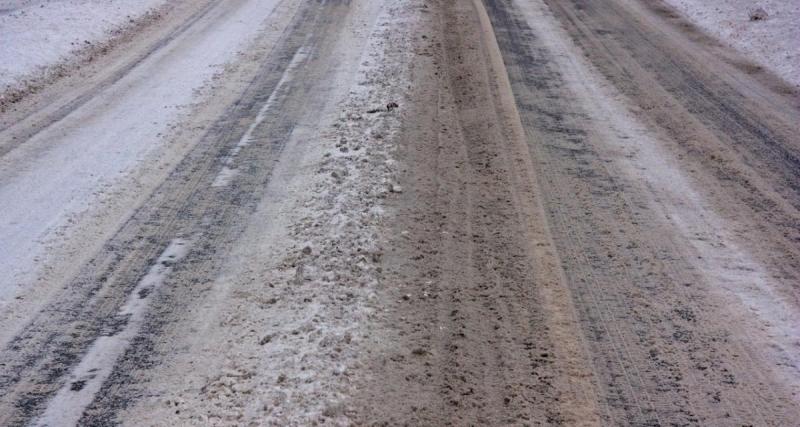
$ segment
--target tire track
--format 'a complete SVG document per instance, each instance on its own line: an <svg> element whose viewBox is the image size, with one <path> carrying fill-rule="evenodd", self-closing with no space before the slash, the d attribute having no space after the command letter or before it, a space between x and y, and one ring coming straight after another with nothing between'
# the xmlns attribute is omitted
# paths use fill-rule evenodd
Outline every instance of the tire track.
<svg viewBox="0 0 800 427"><path fill-rule="evenodd" d="M597 131L603 124L593 122L596 115L584 110L585 103L558 69L554 51L528 24L513 1L486 1L511 79L517 103L539 173L553 230L591 351L596 378L602 390L605 423L637 425L747 423L778 426L791 418L791 411L784 410L791 399L785 390L774 386L776 380L763 370L764 359L750 359L746 333L734 333L725 322L725 311L713 293L713 286L690 260L692 253L656 212L641 185L622 174L602 148L609 131ZM623 56L605 58L614 66L616 80L626 79L620 69L630 69ZM581 43L604 37L604 31L575 35ZM550 7L559 8L574 4L587 9L585 2L561 2ZM649 49L652 58L660 50ZM629 21L619 20L619 28Z"/></svg>

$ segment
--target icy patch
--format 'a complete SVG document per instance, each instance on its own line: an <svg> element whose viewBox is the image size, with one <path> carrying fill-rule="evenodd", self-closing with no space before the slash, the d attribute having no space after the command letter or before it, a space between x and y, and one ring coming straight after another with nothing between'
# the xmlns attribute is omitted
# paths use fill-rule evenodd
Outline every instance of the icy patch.
<svg viewBox="0 0 800 427"><path fill-rule="evenodd" d="M216 188L221 187L227 186L233 178L238 174L238 170L234 169L224 166L216 177L211 186Z"/></svg>
<svg viewBox="0 0 800 427"><path fill-rule="evenodd" d="M254 141L253 134L258 127L267 118L267 112L273 108L279 95L285 86L293 80L294 74L297 69L307 58L309 54L308 46L304 45L296 51L278 83L263 106L261 107L254 120L223 162L227 165L233 165L237 156L242 149L248 146ZM214 182L213 187L224 186L228 183L223 176L227 168L226 166ZM220 181L220 185L216 185L217 181ZM229 180L230 176L226 178Z"/></svg>
<svg viewBox="0 0 800 427"><path fill-rule="evenodd" d="M264 105L259 111L255 120L249 127L237 145L237 146L247 146L252 140L252 136L255 130L263 121L266 117L266 113L274 106L277 96L285 86L293 80L294 74L299 65L307 59L309 52L307 45L303 45L295 54L284 72L280 80Z"/></svg>

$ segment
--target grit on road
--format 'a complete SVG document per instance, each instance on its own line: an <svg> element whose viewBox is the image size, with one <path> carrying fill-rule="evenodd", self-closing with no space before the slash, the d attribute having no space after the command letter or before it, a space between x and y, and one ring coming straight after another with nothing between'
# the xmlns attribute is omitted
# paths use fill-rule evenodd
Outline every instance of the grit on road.
<svg viewBox="0 0 800 427"><path fill-rule="evenodd" d="M385 0L189 0L176 2L96 57L2 107L0 126L0 424L5 425L506 425L791 425L800 418L800 109L797 89L696 28L661 0Z"/></svg>

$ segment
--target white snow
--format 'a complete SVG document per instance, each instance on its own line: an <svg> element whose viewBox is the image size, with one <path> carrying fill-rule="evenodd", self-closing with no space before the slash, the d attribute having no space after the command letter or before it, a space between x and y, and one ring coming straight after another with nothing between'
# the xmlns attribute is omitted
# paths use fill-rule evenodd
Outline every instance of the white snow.
<svg viewBox="0 0 800 427"><path fill-rule="evenodd" d="M759 64L771 70L793 85L800 86L800 0L665 0L701 28L711 35L734 48ZM767 19L762 21L750 21L749 12L759 7L768 13Z"/></svg>
<svg viewBox="0 0 800 427"><path fill-rule="evenodd" d="M116 30L166 2L165 0L0 0L0 91L17 83L41 69L69 59L73 51L105 41Z"/></svg>

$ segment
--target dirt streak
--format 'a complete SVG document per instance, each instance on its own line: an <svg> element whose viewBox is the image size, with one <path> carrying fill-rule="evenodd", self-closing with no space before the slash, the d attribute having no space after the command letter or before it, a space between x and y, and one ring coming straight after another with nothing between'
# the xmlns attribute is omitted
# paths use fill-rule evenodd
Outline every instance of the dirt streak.
<svg viewBox="0 0 800 427"><path fill-rule="evenodd" d="M387 226L387 246L394 251L386 256L385 289L380 296L390 313L374 333L380 340L370 369L383 374L366 386L372 405L362 410L364 419L393 423L430 424L508 423L599 424L590 372L581 342L575 340L577 326L569 295L540 204L538 187L524 142L523 133L491 28L480 3L457 1L425 5L420 31L426 36L420 47L417 71L418 86L411 97L413 112L405 117L399 158L406 168L403 196L389 207L396 212Z"/></svg>

